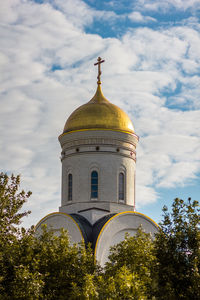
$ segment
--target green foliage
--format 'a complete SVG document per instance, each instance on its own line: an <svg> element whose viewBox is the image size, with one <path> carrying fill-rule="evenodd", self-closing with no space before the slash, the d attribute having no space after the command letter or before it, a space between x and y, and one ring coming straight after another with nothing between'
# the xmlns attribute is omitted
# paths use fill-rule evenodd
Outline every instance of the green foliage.
<svg viewBox="0 0 200 300"><path fill-rule="evenodd" d="M173 202L171 214L165 206L163 209L164 215L164 219L160 225L161 226L160 231L155 240L155 251L158 262L158 289L157 296L161 299L200 299L200 234L199 227L200 221L198 200L192 202L189 198L187 203L177 197Z"/></svg>
<svg viewBox="0 0 200 300"><path fill-rule="evenodd" d="M92 274L95 272L95 268L93 256L92 251L90 247L86 250L84 244L80 245L79 247L76 245L70 245L68 235L66 231L62 230L60 236L55 236L52 231L51 233L45 229L44 230L41 236L36 240L36 244L35 248L37 252L36 255L36 260L40 262L39 270L43 277L44 284L43 295L44 299L66 299L66 295L68 295L68 298L73 297L74 293L73 289L76 285L76 291L81 290L85 283L86 278L86 274Z"/></svg>
<svg viewBox="0 0 200 300"><path fill-rule="evenodd" d="M156 277L154 267L156 263L156 258L154 254L154 244L151 235L146 233L140 227L135 236L129 237L131 236L126 235L124 241L113 247L111 249L109 260L105 267L105 272L104 277L105 281L104 292L104 298L108 297L110 299L150 299L148 298L153 292L153 288L155 284Z"/></svg>
<svg viewBox="0 0 200 300"><path fill-rule="evenodd" d="M18 233L18 227L15 226L21 223L21 218L30 214L30 211L26 212L19 212L24 204L30 196L32 192L25 193L24 190L18 192L20 184L20 176L16 176L12 175L9 179L8 174L0 173L0 233L1 243L8 242L14 235Z"/></svg>
<svg viewBox="0 0 200 300"><path fill-rule="evenodd" d="M146 283L143 278L140 277L140 275L130 271L130 269L125 265L118 269L115 274L108 276L99 276L98 280L99 282L98 288L99 290L99 298L97 299L125 299L144 300L149 299L147 289L145 285Z"/></svg>
<svg viewBox="0 0 200 300"><path fill-rule="evenodd" d="M31 212L21 212L22 207L31 193L19 192L20 177L11 176L11 178L1 172L0 177L0 300L40 300L89 299L93 300L100 299L131 299L138 300L157 299L161 300L200 299L200 254L199 207L198 202L189 200L185 202L178 198L174 200L171 214L167 208L163 207L164 217L159 232L154 239L139 228L135 236L131 237L126 235L124 241L112 247L110 251L109 261L102 270L94 261L93 252L89 244L86 250L84 243L80 245L71 245L66 231L61 229L59 237L55 235L53 231L49 230L44 226L40 236L35 235L33 228L27 230L18 227L22 217L26 216Z"/></svg>
<svg viewBox="0 0 200 300"><path fill-rule="evenodd" d="M26 193L23 190L19 193L20 180L20 176L11 175L10 179L5 173L0 173L0 299L10 299L4 295L5 288L9 288L10 279L8 279L9 275L7 274L12 274L12 272L15 267L13 263L17 257L19 252L18 241L21 234L21 230L17 227L21 222L22 217L26 216L31 212L20 212L23 205L30 196L31 194L30 192ZM23 265L20 270L16 270L20 276L22 272ZM13 282L15 279L13 276L12 278Z"/></svg>
<svg viewBox="0 0 200 300"><path fill-rule="evenodd" d="M20 177L13 176L9 179L7 175L1 173L0 180L0 193L1 197L0 214L1 219L0 226L0 299L12 300L19 299L23 300L52 299L80 299L89 299L87 295L95 295L95 289L88 289L88 284L93 285L92 279L98 272L98 268L94 262L93 253L90 246L86 249L84 244L78 245L70 245L67 231L61 230L59 237L44 226L42 233L38 238L35 234L33 228L27 230L17 227L20 223L22 217L27 215L29 212L20 213L19 211L30 194L23 191L19 192Z"/></svg>
<svg viewBox="0 0 200 300"><path fill-rule="evenodd" d="M41 235L37 238L30 232L22 230L21 237L17 239L13 245L8 247L2 256L4 274L0 283L2 299L49 299L77 299L79 294L82 295L87 294L87 283L90 275L95 274L96 269L91 248L86 249L83 244L79 246L75 245L70 245L68 235L66 231L62 230L60 236L55 236L52 231L48 231L45 226Z"/></svg>

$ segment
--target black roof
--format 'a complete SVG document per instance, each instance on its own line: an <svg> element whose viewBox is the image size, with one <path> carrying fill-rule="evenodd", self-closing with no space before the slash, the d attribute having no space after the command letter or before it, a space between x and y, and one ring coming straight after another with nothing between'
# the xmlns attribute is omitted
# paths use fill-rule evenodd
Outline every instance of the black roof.
<svg viewBox="0 0 200 300"><path fill-rule="evenodd" d="M115 215L115 213L113 214L109 214L101 218L92 225L91 224L87 219L79 214L70 214L75 221L76 221L80 228L82 232L86 245L89 243L91 243L93 250L95 249L96 242L100 232L104 225L111 217Z"/></svg>

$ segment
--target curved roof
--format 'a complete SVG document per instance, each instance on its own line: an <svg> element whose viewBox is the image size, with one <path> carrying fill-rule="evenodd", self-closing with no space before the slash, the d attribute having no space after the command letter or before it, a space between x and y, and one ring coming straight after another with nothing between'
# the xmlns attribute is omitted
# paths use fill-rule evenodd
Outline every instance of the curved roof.
<svg viewBox="0 0 200 300"><path fill-rule="evenodd" d="M109 102L104 96L102 92L100 84L98 84L96 93L92 99L87 103L81 106L74 111L67 120L64 128L63 133L67 133L72 131L89 130L95 129L110 130L126 132L131 134L134 133L134 128L132 122L126 113L121 109L117 106Z"/></svg>

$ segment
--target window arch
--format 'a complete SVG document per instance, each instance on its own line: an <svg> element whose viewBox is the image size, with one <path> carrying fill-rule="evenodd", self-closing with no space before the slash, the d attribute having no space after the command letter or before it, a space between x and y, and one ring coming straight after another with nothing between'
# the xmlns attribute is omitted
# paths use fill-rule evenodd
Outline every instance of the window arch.
<svg viewBox="0 0 200 300"><path fill-rule="evenodd" d="M72 174L70 174L72 173L68 174L68 201L72 201Z"/></svg>
<svg viewBox="0 0 200 300"><path fill-rule="evenodd" d="M91 198L93 199L97 199L98 197L98 172L96 171L92 171L91 174Z"/></svg>
<svg viewBox="0 0 200 300"><path fill-rule="evenodd" d="M125 176L123 172L120 172L119 175L119 201L125 201Z"/></svg>

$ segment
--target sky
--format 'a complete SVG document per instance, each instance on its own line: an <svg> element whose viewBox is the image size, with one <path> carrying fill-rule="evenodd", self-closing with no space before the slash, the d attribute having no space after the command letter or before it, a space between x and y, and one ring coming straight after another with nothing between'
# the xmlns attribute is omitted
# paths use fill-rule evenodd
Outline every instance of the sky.
<svg viewBox="0 0 200 300"><path fill-rule="evenodd" d="M190 197L195 200L199 200L200 184L200 8L200 0L106 0L10 0L6 1L0 0L0 159L0 171L17 174L21 174L21 187L34 193L23 208L32 210L31 215L22 224L27 227L38 222L45 215L58 210L60 205L61 177L60 146L57 137L62 133L66 120L75 109L90 100L95 93L97 71L93 64L99 55L106 61L102 66L102 89L106 98L127 112L133 122L136 133L140 138L137 148L136 179L136 209L159 222L162 218L162 205L171 206L174 198L179 197L186 200Z"/></svg>

